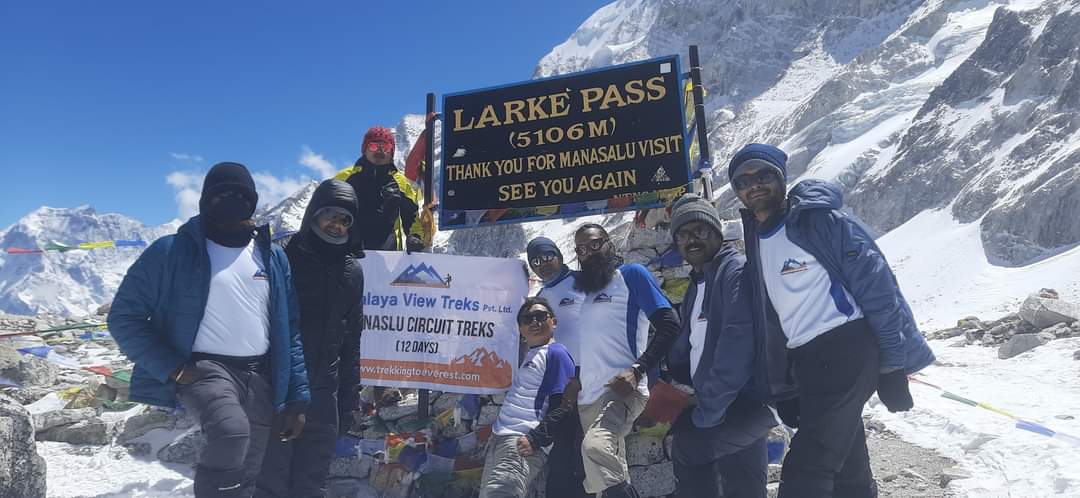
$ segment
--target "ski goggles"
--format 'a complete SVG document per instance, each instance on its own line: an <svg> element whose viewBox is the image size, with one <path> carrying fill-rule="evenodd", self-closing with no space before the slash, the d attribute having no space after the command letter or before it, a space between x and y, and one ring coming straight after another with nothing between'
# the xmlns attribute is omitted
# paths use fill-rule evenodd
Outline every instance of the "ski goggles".
<svg viewBox="0 0 1080 498"><path fill-rule="evenodd" d="M394 148L393 144L386 142L368 142L367 149L372 152L378 152L380 151L388 154L392 152Z"/></svg>
<svg viewBox="0 0 1080 498"><path fill-rule="evenodd" d="M353 216L346 210L342 208L334 206L330 206L320 209L316 214L316 219L319 224L335 223L347 228L351 227L354 221Z"/></svg>

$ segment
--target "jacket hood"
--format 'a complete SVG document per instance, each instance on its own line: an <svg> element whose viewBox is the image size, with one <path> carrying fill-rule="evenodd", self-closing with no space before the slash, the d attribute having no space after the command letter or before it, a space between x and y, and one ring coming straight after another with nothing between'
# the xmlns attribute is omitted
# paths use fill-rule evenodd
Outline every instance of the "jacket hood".
<svg viewBox="0 0 1080 498"><path fill-rule="evenodd" d="M310 225L315 214L324 207L333 206L347 210L355 219L358 209L358 202L353 186L341 180L330 179L323 182L317 187L307 207L299 231L304 232Z"/></svg>
<svg viewBox="0 0 1080 498"><path fill-rule="evenodd" d="M807 209L828 209L839 210L843 205L843 195L838 185L832 182L816 179L807 179L797 183L789 192L790 208L791 215L796 215L801 211Z"/></svg>

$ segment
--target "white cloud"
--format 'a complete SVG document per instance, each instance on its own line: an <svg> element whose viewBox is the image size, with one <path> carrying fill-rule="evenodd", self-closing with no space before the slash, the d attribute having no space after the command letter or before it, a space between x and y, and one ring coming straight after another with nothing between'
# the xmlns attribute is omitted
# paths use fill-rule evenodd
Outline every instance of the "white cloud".
<svg viewBox="0 0 1080 498"><path fill-rule="evenodd" d="M279 202L283 199L295 193L307 185L312 179L306 176L294 177L277 177L271 174L264 172L257 172L252 174L259 197L260 205L273 205Z"/></svg>
<svg viewBox="0 0 1080 498"><path fill-rule="evenodd" d="M189 163L202 163L206 160L202 156L185 153L170 152L170 156L179 161Z"/></svg>
<svg viewBox="0 0 1080 498"><path fill-rule="evenodd" d="M180 220L186 220L198 213L198 205L205 171L187 170L171 172L164 180L174 189L174 198L177 205L177 215ZM303 188L313 180L310 176L303 174L296 176L277 176L266 171L252 172L259 196L260 206L274 205ZM302 149L298 162L313 172L318 179L330 179L339 169L323 156L314 152L306 144ZM205 160L200 156L172 152L171 156L179 161L200 163Z"/></svg>
<svg viewBox="0 0 1080 498"><path fill-rule="evenodd" d="M174 188L175 192L174 198L176 202L178 211L178 219L185 220L198 213L198 205L204 173L192 171L175 171L166 176L166 182Z"/></svg>
<svg viewBox="0 0 1080 498"><path fill-rule="evenodd" d="M314 152L306 144L302 148L301 155L299 159L299 163L307 167L317 174L318 178L325 179L332 178L339 168L335 167L332 163L323 156Z"/></svg>

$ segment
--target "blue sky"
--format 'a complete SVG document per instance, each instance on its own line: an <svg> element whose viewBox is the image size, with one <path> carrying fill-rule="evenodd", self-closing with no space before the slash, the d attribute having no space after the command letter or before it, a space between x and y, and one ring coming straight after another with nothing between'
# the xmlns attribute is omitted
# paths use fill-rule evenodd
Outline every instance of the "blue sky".
<svg viewBox="0 0 1080 498"><path fill-rule="evenodd" d="M364 130L375 124L394 126L405 113L423 113L425 92L446 93L529 79L538 60L607 1L549 0L534 4L510 1L407 2L280 2L34 1L0 2L0 216L0 229L40 206L72 207L88 203L101 212L119 212L155 225L179 216L184 194L192 196L208 166L223 160L241 161L257 172L268 195L280 194L329 165L341 166L355 159Z"/></svg>

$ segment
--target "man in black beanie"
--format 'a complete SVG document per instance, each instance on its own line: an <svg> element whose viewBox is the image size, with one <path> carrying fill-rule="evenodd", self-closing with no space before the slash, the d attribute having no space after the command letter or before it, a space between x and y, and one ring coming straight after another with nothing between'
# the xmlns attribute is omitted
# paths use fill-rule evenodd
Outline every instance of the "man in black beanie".
<svg viewBox="0 0 1080 498"><path fill-rule="evenodd" d="M362 318L363 273L360 264L350 254L350 228L356 220L357 200L353 188L343 181L330 179L320 183L306 209L299 231L289 242L285 250L293 272L293 281L299 300L303 349L310 385L311 399L302 436L291 441L271 439L257 484L256 497L321 498L326 494L325 482L334 453L337 434L348 432L352 424L352 412L358 408L359 367L358 363Z"/></svg>
<svg viewBox="0 0 1080 498"><path fill-rule="evenodd" d="M695 389L695 402L686 408L673 425L672 457L678 498L703 498L727 496L763 498L767 495L767 434L777 422L766 404L767 396L758 389L755 330L750 311L750 297L743 283L744 258L736 249L723 241L721 222L714 207L707 201L694 194L685 194L673 206L670 228L676 247L692 268L691 279L680 309L682 329L667 357L669 369L674 379Z"/></svg>
<svg viewBox="0 0 1080 498"><path fill-rule="evenodd" d="M271 244L268 226L256 227L252 218L258 198L252 177L244 165L229 162L216 164L205 177L199 212L175 233L156 240L129 268L117 292L108 319L109 328L122 351L134 362L130 394L131 400L173 408L178 404L198 418L207 441L196 467L194 490L196 498L251 497L276 412L280 439L295 439L303 430L306 406L310 397L300 338L298 310L288 260L283 250Z"/></svg>

